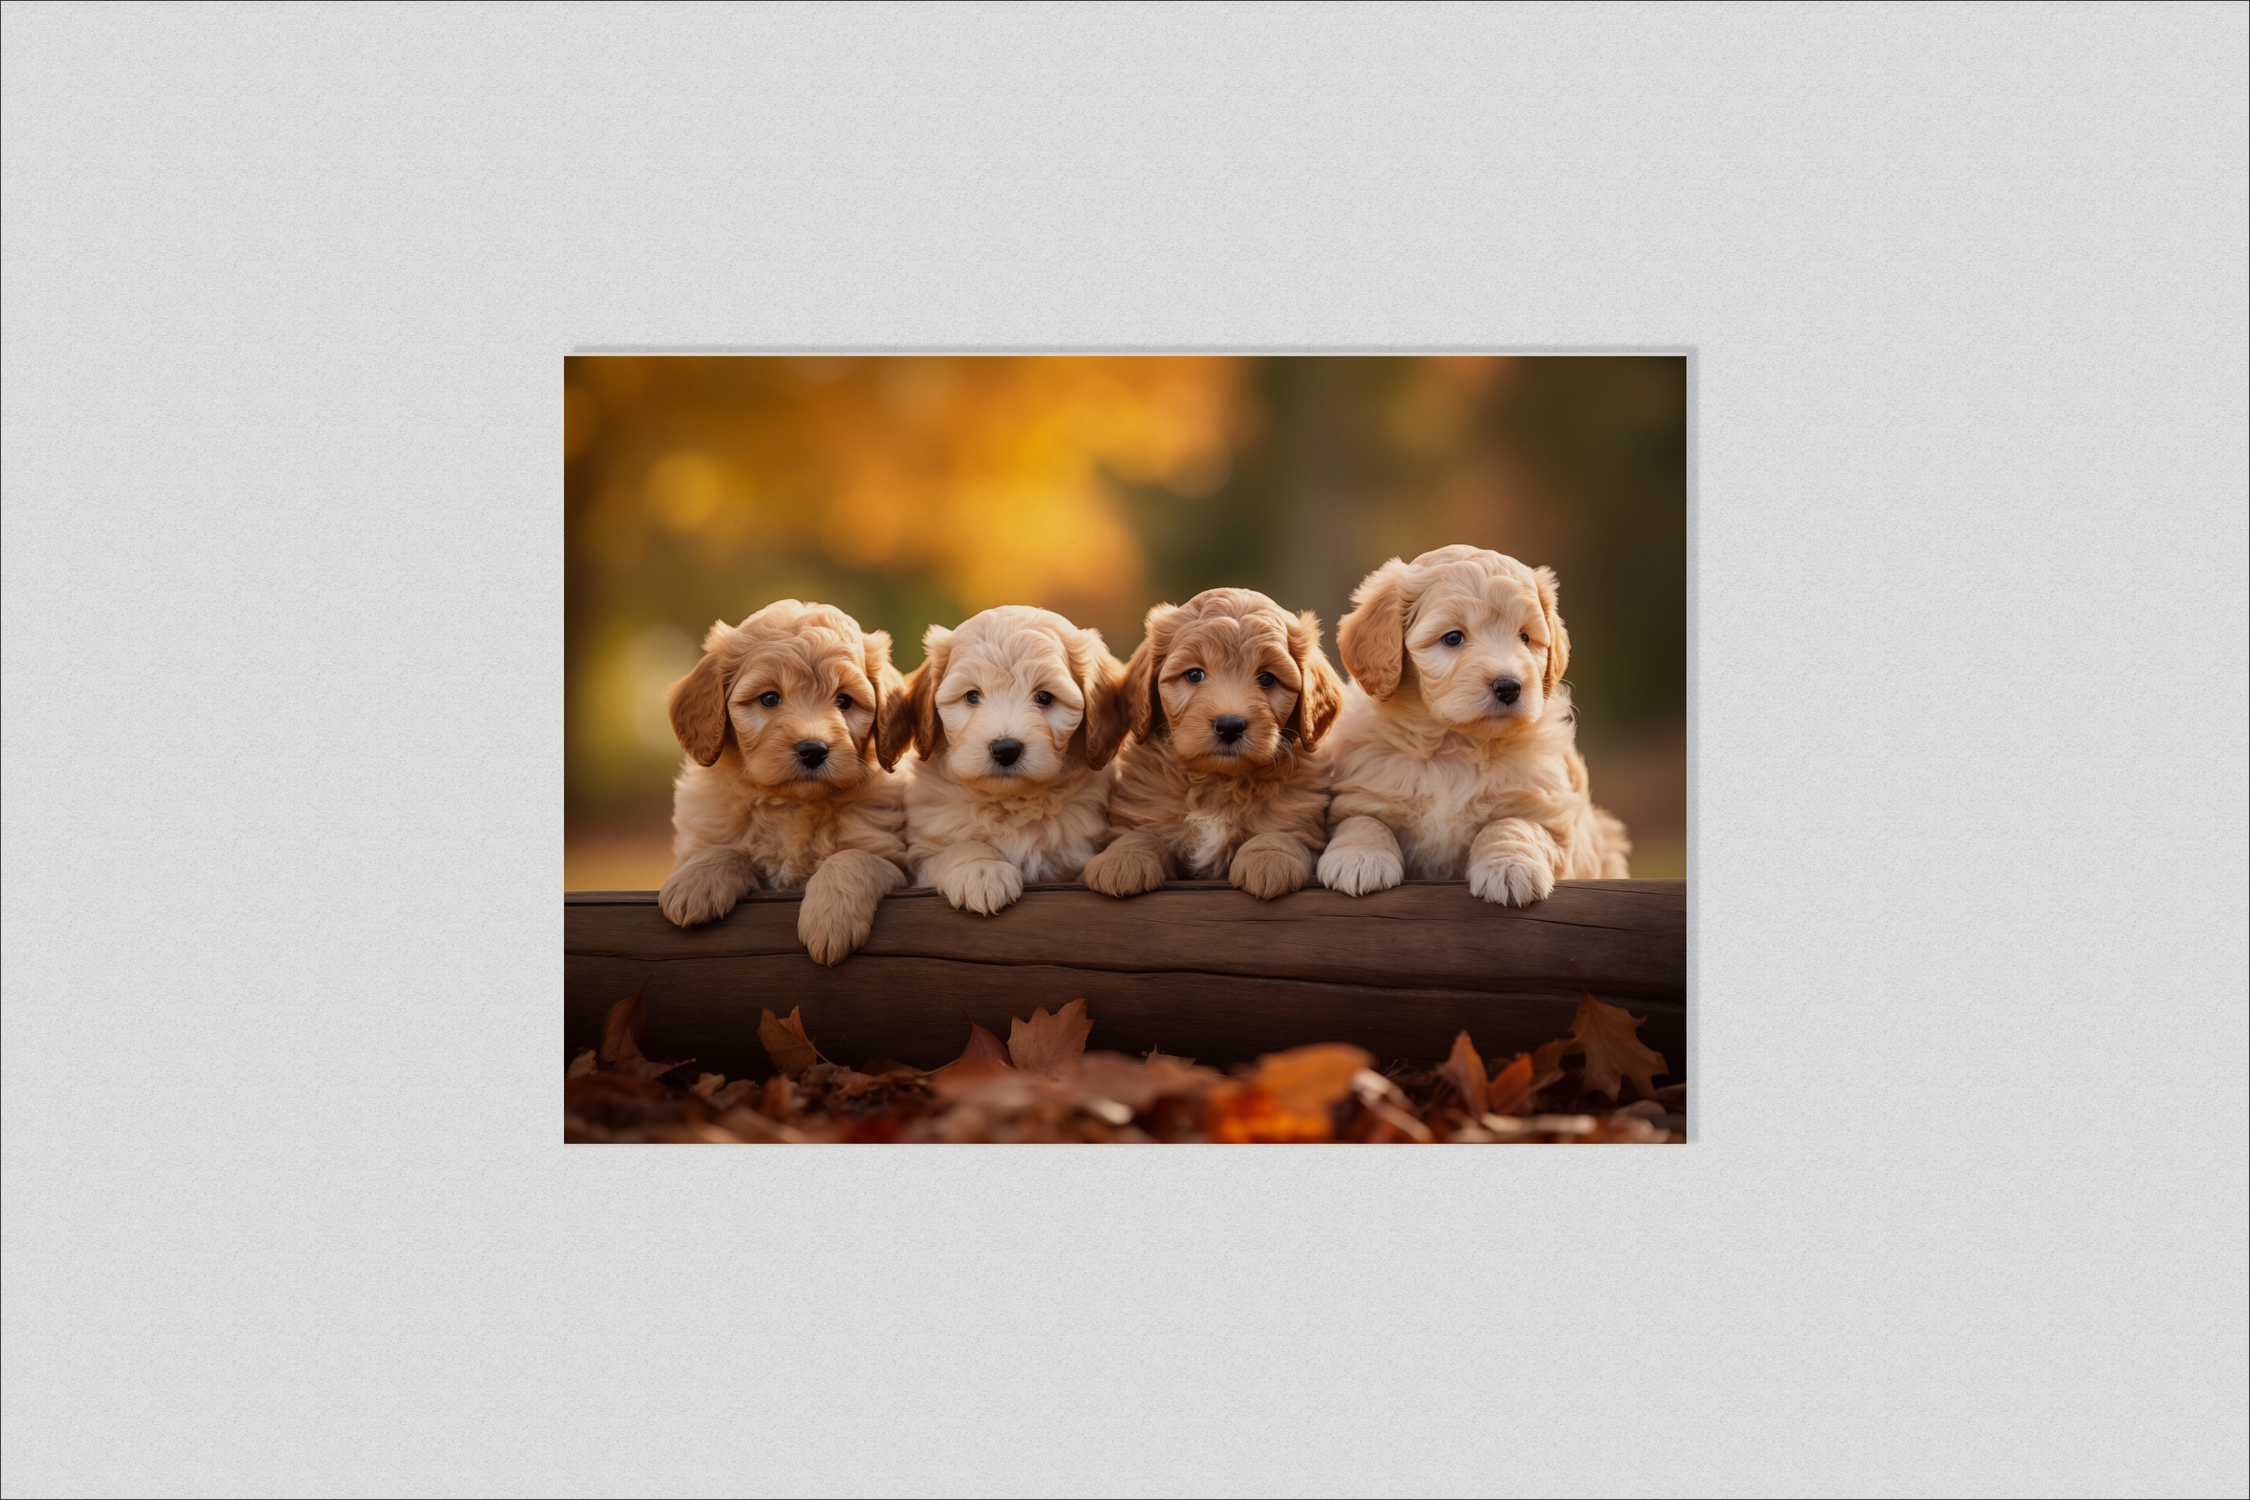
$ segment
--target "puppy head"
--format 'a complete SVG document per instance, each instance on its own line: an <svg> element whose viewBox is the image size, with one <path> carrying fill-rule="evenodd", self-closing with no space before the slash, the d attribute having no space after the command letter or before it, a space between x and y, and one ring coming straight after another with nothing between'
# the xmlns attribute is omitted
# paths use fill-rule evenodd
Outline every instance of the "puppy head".
<svg viewBox="0 0 2250 1500"><path fill-rule="evenodd" d="M951 631L933 625L924 637L926 660L907 680L891 734L902 744L913 742L926 762L941 764L958 780L997 793L1050 781L1081 765L1098 770L1112 759L1125 737L1125 716L1117 698L1121 665L1109 654L1098 631L1078 628L1059 614L1027 606L1003 606L981 612Z"/></svg>
<svg viewBox="0 0 2250 1500"><path fill-rule="evenodd" d="M1551 568L1529 568L1509 556L1456 544L1421 555L1411 565L1393 558L1367 577L1353 595L1355 609L1339 624L1339 652L1356 682L1375 700L1388 700L1411 675L1431 713L1446 726L1485 738L1506 734L1538 720L1557 691L1568 661L1569 641L1557 608L1558 582Z"/></svg>
<svg viewBox="0 0 2250 1500"><path fill-rule="evenodd" d="M688 754L707 767L730 753L743 781L770 795L813 801L858 785L875 773L871 758L888 771L904 748L880 734L886 700L901 696L902 682L889 660L890 639L885 631L865 632L840 609L790 599L773 603L733 627L717 621L708 633L702 662L670 689L668 704L675 732Z"/></svg>
<svg viewBox="0 0 2250 1500"><path fill-rule="evenodd" d="M1342 684L1320 648L1320 625L1309 610L1292 617L1267 596L1246 589L1222 588L1203 592L1182 606L1158 605L1148 613L1144 639L1127 669L1123 693L1135 733L1144 739L1168 735L1179 757L1194 770L1245 775L1320 741L1341 706Z"/></svg>

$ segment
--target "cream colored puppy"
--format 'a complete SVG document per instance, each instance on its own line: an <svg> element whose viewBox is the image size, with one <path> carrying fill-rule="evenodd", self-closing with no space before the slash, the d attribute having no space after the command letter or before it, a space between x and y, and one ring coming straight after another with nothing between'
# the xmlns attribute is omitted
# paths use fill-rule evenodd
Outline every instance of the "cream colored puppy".
<svg viewBox="0 0 2250 1500"><path fill-rule="evenodd" d="M955 906L989 916L1019 899L1025 882L1074 881L1105 839L1113 758L1127 731L1117 695L1121 667L1095 630L1078 628L1059 614L1027 606L1003 606L981 612L951 631L933 625L924 636L926 660L910 677L890 716L889 737L917 747L907 798L907 857L917 883L933 886Z"/></svg>
<svg viewBox="0 0 2250 1500"><path fill-rule="evenodd" d="M1314 751L1338 712L1343 684L1321 651L1319 620L1308 611L1293 617L1265 595L1238 587L1202 592L1182 606L1159 604L1148 613L1146 633L1127 670L1123 694L1135 741L1123 754L1110 810L1113 842L1085 868L1088 887L1115 896L1133 896L1175 876L1224 879L1264 900L1299 889L1312 874L1326 837L1327 769Z"/></svg>
<svg viewBox="0 0 2250 1500"><path fill-rule="evenodd" d="M1393 887L1404 878L1467 879L1476 895L1499 904L1526 905L1549 896L1558 878L1625 878L1630 846L1623 823L1591 802L1586 764L1576 750L1569 687L1561 680L1570 652L1553 573L1486 550L1456 544L1423 554L1410 565L1393 558L1363 581L1338 632L1340 655L1354 679L1330 742L1333 780L1329 841L1318 867L1322 884L1352 896Z"/></svg>
<svg viewBox="0 0 2250 1500"><path fill-rule="evenodd" d="M768 605L733 628L717 621L707 635L703 660L670 690L669 709L675 731L687 754L674 788L675 868L659 893L660 908L676 924L687 926L719 918L750 891L804 889L797 933L816 962L837 964L866 940L881 897L905 882L903 781L888 774L904 747L883 737L883 711L904 685L890 662L887 633L862 631L854 619L832 607L789 599Z"/></svg>

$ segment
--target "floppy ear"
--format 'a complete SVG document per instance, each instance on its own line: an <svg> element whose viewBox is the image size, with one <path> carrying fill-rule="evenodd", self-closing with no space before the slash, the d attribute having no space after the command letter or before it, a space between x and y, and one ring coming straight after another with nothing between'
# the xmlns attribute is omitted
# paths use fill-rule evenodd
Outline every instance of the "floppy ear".
<svg viewBox="0 0 2250 1500"><path fill-rule="evenodd" d="M1395 556L1365 578L1352 596L1355 607L1338 625L1339 655L1354 681L1374 699L1386 700L1398 689L1405 667L1403 642L1407 567Z"/></svg>
<svg viewBox="0 0 2250 1500"><path fill-rule="evenodd" d="M1289 630L1291 650L1300 670L1301 684L1298 698L1284 730L1307 750L1314 748L1333 722L1342 705L1343 684L1320 648L1320 622L1312 611L1302 611Z"/></svg>
<svg viewBox="0 0 2250 1500"><path fill-rule="evenodd" d="M1072 653L1073 666L1086 706L1077 738L1088 768L1097 770L1108 764L1123 746L1132 725L1122 691L1125 666L1110 654L1098 630L1084 629Z"/></svg>
<svg viewBox="0 0 2250 1500"><path fill-rule="evenodd" d="M717 621L707 634L703 659L689 673L670 687L666 701L671 723L682 746L702 767L715 764L731 732L725 708L733 631L722 621Z"/></svg>
<svg viewBox="0 0 2250 1500"><path fill-rule="evenodd" d="M892 664L890 655L892 642L887 632L880 630L863 634L864 671L875 695L873 736L879 763L886 772L893 769L911 741L905 714L898 707L905 698L904 680Z"/></svg>
<svg viewBox="0 0 2250 1500"><path fill-rule="evenodd" d="M1165 736L1169 728L1158 691L1162 659L1172 633L1171 622L1178 609L1167 603L1152 607L1145 618L1144 638L1130 659L1118 691L1131 735L1144 741Z"/></svg>
<svg viewBox="0 0 2250 1500"><path fill-rule="evenodd" d="M1558 609L1559 579L1551 568L1543 566L1534 571L1549 644L1548 664L1544 680L1544 691L1551 696L1562 680L1569 658L1569 639Z"/></svg>
<svg viewBox="0 0 2250 1500"><path fill-rule="evenodd" d="M924 635L925 661L902 681L902 690L886 705L887 737L902 755L909 743L917 747L924 759L936 759L945 748L943 727L936 708L935 693L945 673L951 632L943 627L931 625Z"/></svg>

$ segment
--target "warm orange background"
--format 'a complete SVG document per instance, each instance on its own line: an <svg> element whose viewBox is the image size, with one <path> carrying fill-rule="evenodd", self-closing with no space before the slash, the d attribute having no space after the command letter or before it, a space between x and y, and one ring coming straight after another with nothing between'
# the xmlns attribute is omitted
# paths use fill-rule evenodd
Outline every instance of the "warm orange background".
<svg viewBox="0 0 2250 1500"><path fill-rule="evenodd" d="M921 660L920 633L1000 602L1038 603L1101 629L1121 658L1138 642L1145 608L1222 584L1246 585L1321 615L1329 645L1353 584L1385 558L1465 541L1558 569L1573 646L1570 674L1596 795L1632 828L1637 876L1685 873L1685 359L1678 357L602 357L566 359L566 887L653 889L669 871L669 784L680 757L663 710L664 689L694 663L703 630L787 595L830 602L893 634L902 671Z"/></svg>

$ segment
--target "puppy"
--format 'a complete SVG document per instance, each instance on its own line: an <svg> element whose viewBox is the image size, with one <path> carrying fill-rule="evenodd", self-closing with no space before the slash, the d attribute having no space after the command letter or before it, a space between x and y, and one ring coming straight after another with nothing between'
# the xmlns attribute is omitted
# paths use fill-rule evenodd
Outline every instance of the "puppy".
<svg viewBox="0 0 2250 1500"><path fill-rule="evenodd" d="M771 604L732 628L717 621L707 635L703 660L670 690L668 705L674 730L687 753L674 787L675 868L658 895L662 911L681 927L714 920L750 891L804 889L797 933L815 962L837 964L867 939L880 898L905 882L903 783L888 774L904 747L884 736L884 712L904 686L890 661L890 637L864 631L840 609L788 599Z"/></svg>
<svg viewBox="0 0 2250 1500"><path fill-rule="evenodd" d="M1127 669L1123 692L1136 742L1123 755L1111 808L1112 843L1085 868L1086 884L1113 897L1138 894L1176 876L1226 879L1263 900L1298 889L1312 873L1325 839L1326 769L1313 752L1339 711L1343 684L1320 650L1320 624L1310 611L1291 617L1268 597L1246 589L1223 588L1200 593L1183 606L1157 605L1147 616L1145 636Z"/></svg>
<svg viewBox="0 0 2250 1500"><path fill-rule="evenodd" d="M1116 693L1122 669L1098 634L1047 610L1018 605L985 610L951 631L932 625L924 637L926 656L889 712L884 743L913 744L916 752L906 796L908 865L918 883L933 886L956 907L990 915L1017 901L1026 882L1075 880L1104 840L1114 756L1126 733Z"/></svg>
<svg viewBox="0 0 2250 1500"><path fill-rule="evenodd" d="M1423 554L1410 565L1393 558L1367 577L1353 595L1356 608L1339 625L1339 651L1354 680L1330 745L1333 763L1332 833L1318 868L1322 884L1354 896L1395 886L1404 878L1467 879L1476 895L1498 904L1525 906L1550 894L1557 878L1625 878L1630 846L1623 823L1591 802L1586 765L1574 746L1574 720L1564 674L1570 643L1557 607L1557 575L1490 551L1456 544Z"/></svg>

